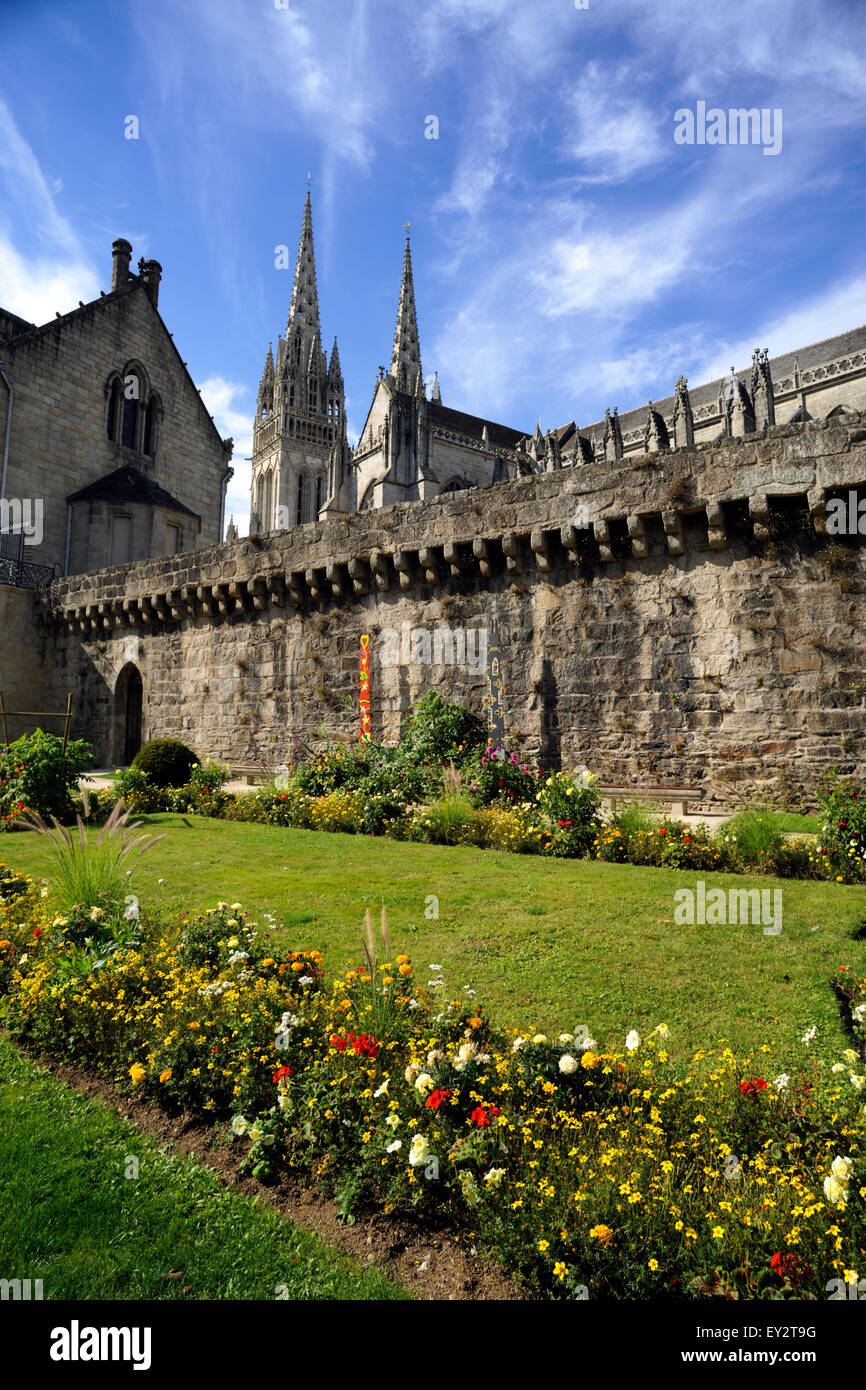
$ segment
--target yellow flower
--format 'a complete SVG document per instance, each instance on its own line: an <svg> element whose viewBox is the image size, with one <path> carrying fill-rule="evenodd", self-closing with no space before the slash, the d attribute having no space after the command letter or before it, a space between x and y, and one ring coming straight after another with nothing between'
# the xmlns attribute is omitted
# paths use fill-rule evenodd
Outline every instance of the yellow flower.
<svg viewBox="0 0 866 1390"><path fill-rule="evenodd" d="M171 1068L166 1068L161 1074L159 1079L161 1083L164 1083L171 1079L173 1073Z"/></svg>
<svg viewBox="0 0 866 1390"><path fill-rule="evenodd" d="M549 1242L543 1239L538 1241L538 1249L540 1253L546 1252L549 1247Z"/></svg>
<svg viewBox="0 0 866 1390"><path fill-rule="evenodd" d="M614 1233L609 1227L603 1224L598 1224L591 1229L589 1233L590 1237L595 1239L604 1245L608 1245Z"/></svg>
<svg viewBox="0 0 866 1390"><path fill-rule="evenodd" d="M651 1271L656 1271L659 1267L658 1261L654 1258L651 1258L648 1262L648 1269Z"/></svg>
<svg viewBox="0 0 866 1390"><path fill-rule="evenodd" d="M553 1272L560 1282L564 1279L567 1272L567 1266L561 1261L557 1261L554 1265Z"/></svg>
<svg viewBox="0 0 866 1390"><path fill-rule="evenodd" d="M724 1231L722 1227L717 1225L713 1229L712 1234L715 1239L722 1239L724 1236Z"/></svg>
<svg viewBox="0 0 866 1390"><path fill-rule="evenodd" d="M135 1062L129 1069L129 1074L132 1080L133 1084L139 1084L145 1077L147 1073L146 1068L139 1063Z"/></svg>

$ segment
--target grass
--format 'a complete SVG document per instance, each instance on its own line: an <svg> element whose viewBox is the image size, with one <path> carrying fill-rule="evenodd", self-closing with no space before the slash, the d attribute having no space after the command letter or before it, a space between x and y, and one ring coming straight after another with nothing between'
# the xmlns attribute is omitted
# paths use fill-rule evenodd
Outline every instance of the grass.
<svg viewBox="0 0 866 1390"><path fill-rule="evenodd" d="M804 815L787 812L775 811L766 808L749 814L759 815L764 819L777 831L783 834L794 832L812 834L818 834L821 822L819 817L812 815Z"/></svg>
<svg viewBox="0 0 866 1390"><path fill-rule="evenodd" d="M172 1156L94 1100L78 1094L0 1040L0 1274L5 1278L42 1279L44 1299L105 1300L380 1300L406 1297L378 1271L363 1269L253 1199L223 1189L213 1175L195 1161ZM133 1159L138 1161L138 1177L125 1176L134 1170Z"/></svg>
<svg viewBox="0 0 866 1390"><path fill-rule="evenodd" d="M224 900L276 915L275 939L287 947L322 949L329 973L361 958L364 909L387 902L394 954L406 951L422 972L432 963L442 964L452 995L471 985L501 1024L557 1031L584 1023L601 1043L664 1022L672 1029L671 1055L684 1056L723 1037L743 1052L775 1040L789 1056L807 1027L815 1023L828 1054L848 1045L830 982L845 963L866 974L866 941L854 936L866 916L866 887L746 876L705 875L708 886L781 888L784 931L766 938L758 926L680 926L674 924L674 891L697 884L700 873L506 854L467 847L445 847L160 814L144 819L166 837L142 859L132 859L142 903L203 908ZM2 841L2 855L13 868L47 877L50 864L46 845L33 836L13 833Z"/></svg>

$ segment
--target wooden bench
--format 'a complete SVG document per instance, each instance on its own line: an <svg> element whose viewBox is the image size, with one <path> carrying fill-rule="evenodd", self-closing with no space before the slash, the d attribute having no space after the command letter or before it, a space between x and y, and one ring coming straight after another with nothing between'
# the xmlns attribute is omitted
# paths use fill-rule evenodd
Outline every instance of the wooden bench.
<svg viewBox="0 0 866 1390"><path fill-rule="evenodd" d="M239 782L247 786L265 785L272 781L276 775L275 770L254 765L240 764L230 764L231 772L231 781Z"/></svg>
<svg viewBox="0 0 866 1390"><path fill-rule="evenodd" d="M667 803L671 817L682 819L688 814L689 801L704 799L706 792L700 789L690 789L646 786L628 787L601 785L599 789L608 802L611 812L615 813L619 805L631 801L655 801Z"/></svg>

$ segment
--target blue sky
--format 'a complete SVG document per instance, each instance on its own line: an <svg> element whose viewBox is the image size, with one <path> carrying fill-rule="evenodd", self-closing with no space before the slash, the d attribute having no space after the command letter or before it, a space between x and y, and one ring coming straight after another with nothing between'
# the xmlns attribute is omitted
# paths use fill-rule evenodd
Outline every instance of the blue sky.
<svg viewBox="0 0 866 1390"><path fill-rule="evenodd" d="M0 8L0 303L29 319L44 322L110 285L111 240L121 235L164 266L160 308L223 434L235 436L235 473L228 504L246 527L252 411L267 344L284 329L293 271L275 269L275 248L287 243L293 268L310 170L324 341L338 334L352 430L361 430L378 365L390 362L405 222L410 221L424 374L438 370L445 403L525 430L596 421L610 404L623 410L669 394L681 371L694 385L749 362L756 344L780 353L866 322L866 8L862 0L715 0L590 0L585 10L568 0L156 0L1 1ZM700 102L717 107L782 110L782 151L766 156L759 145L682 146L674 142L674 111ZM126 116L139 117L140 139L124 139ZM425 139L428 116L437 116L439 139Z"/></svg>

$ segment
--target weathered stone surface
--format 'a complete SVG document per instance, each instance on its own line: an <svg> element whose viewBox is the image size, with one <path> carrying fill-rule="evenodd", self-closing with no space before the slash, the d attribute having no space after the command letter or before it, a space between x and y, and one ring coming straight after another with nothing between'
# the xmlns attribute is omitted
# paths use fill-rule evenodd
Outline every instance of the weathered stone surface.
<svg viewBox="0 0 866 1390"><path fill-rule="evenodd" d="M702 786L710 799L754 794L784 783L810 785L831 761L866 776L866 703L863 538L832 544L789 518L825 513L826 493L866 486L866 430L856 414L843 424L776 427L759 440L665 453L651 469L624 462L590 464L422 502L353 514L283 532L55 582L45 604L43 703L55 708L70 687L76 691L76 734L93 738L101 762L117 760L119 717L114 694L124 665L135 663L144 677L144 734L184 736L202 754L277 767L298 736L311 736L325 724L334 734L356 737L359 637L371 634L373 736L393 743L409 705L430 688L483 712L486 672L474 639L495 621L502 637L508 735L514 746L553 765L586 763L610 781ZM475 660L424 662L425 640L402 643L400 662L384 661L385 630L459 633ZM795 483L786 483L793 434L800 451Z"/></svg>

